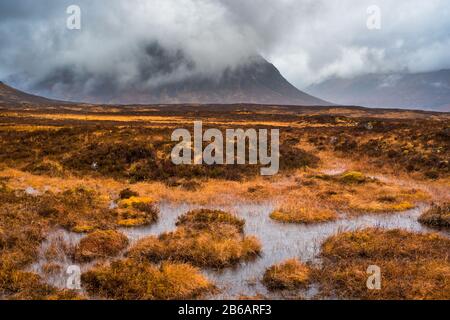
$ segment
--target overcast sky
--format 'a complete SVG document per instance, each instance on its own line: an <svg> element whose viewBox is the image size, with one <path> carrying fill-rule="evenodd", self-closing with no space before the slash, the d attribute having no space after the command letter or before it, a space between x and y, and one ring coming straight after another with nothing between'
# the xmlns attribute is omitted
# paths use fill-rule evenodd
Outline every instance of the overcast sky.
<svg viewBox="0 0 450 320"><path fill-rule="evenodd" d="M91 76L113 77L121 83L127 83L138 77L147 58L146 49L149 44L157 43L165 49L164 54L172 57L170 61L180 60L161 81L169 81L193 72L214 73L247 61L248 57L259 53L277 66L284 76L296 86L302 88L333 76L350 77L364 73L398 71L427 71L450 68L450 0L278 0L111 0L0 0L0 79L12 81L23 89L47 80L57 70L73 69L84 76L79 79L88 84ZM81 30L67 30L66 25L66 8L73 3L81 8ZM368 30L366 23L368 18L367 7L377 5L381 11L381 30Z"/></svg>

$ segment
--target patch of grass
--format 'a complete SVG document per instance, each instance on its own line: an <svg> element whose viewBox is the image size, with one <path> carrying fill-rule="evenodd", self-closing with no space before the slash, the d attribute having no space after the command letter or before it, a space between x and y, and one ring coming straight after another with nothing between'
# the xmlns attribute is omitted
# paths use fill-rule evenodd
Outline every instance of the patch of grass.
<svg viewBox="0 0 450 320"><path fill-rule="evenodd" d="M158 220L159 210L156 204L152 198L148 197L140 197L132 196L129 198L124 199L119 202L118 220L117 225L124 227L133 227L152 224Z"/></svg>
<svg viewBox="0 0 450 320"><path fill-rule="evenodd" d="M11 269L2 265L0 268L0 296L6 296L10 299L15 300L79 300L85 298L75 291L71 290L61 290L54 287L43 282L39 275L29 272L27 272Z"/></svg>
<svg viewBox="0 0 450 320"><path fill-rule="evenodd" d="M36 175L46 175L52 177L63 177L65 173L63 166L56 161L45 159L43 161L35 163L35 162L32 163L28 165L23 169Z"/></svg>
<svg viewBox="0 0 450 320"><path fill-rule="evenodd" d="M292 290L300 288L307 286L310 279L310 268L300 262L296 259L291 259L276 265L272 266L266 270L263 278L263 282L265 286L271 290L282 289Z"/></svg>
<svg viewBox="0 0 450 320"><path fill-rule="evenodd" d="M172 232L162 234L158 237L150 236L139 241L128 251L128 256L136 259L157 262L165 260L170 260L182 262L188 262L201 267L222 268L232 266L241 261L250 259L255 257L261 252L261 246L259 240L252 236L245 236L243 233L243 221L235 216L221 211L201 210L194 210L180 217L177 229Z"/></svg>
<svg viewBox="0 0 450 320"><path fill-rule="evenodd" d="M311 208L305 208L299 207L297 208L293 208L287 209L281 208L275 211L270 214L270 218L277 221L287 223L301 223L305 224L318 223L326 222L335 220L339 217L335 212L329 209Z"/></svg>
<svg viewBox="0 0 450 320"><path fill-rule="evenodd" d="M136 205L143 204L151 204L155 202L153 198L148 197L130 196L132 197L124 198L119 202L119 206L125 208L129 208L133 207L133 209Z"/></svg>
<svg viewBox="0 0 450 320"><path fill-rule="evenodd" d="M433 205L430 209L423 213L419 219L419 222L432 227L443 228L450 228L450 203L444 203L441 205Z"/></svg>
<svg viewBox="0 0 450 320"><path fill-rule="evenodd" d="M416 207L417 206L408 201L403 201L395 203L389 203L378 201L359 202L356 198L349 202L349 208L352 210L368 212L374 213L397 212L407 211Z"/></svg>
<svg viewBox="0 0 450 320"><path fill-rule="evenodd" d="M71 231L75 233L89 233L95 230L95 227L90 225L77 225L73 227Z"/></svg>
<svg viewBox="0 0 450 320"><path fill-rule="evenodd" d="M342 184L350 185L355 184L363 184L367 182L373 182L377 180L370 178L366 176L362 173L358 171L348 171L341 174L334 175L324 174L318 174L313 177L327 181L331 181L338 182Z"/></svg>
<svg viewBox="0 0 450 320"><path fill-rule="evenodd" d="M134 191L129 188L127 188L122 190L121 190L119 194L120 199L128 199L132 197L138 197L139 195L138 193Z"/></svg>
<svg viewBox="0 0 450 320"><path fill-rule="evenodd" d="M346 173L339 175L314 175L309 177L315 178L316 184L311 186L306 185L302 186L310 193L317 194L319 201L328 207L334 208L354 214L369 213L383 213L407 211L416 207L416 203L428 200L429 195L417 189L411 189L391 183L383 182L369 178L361 178L360 174L355 174L351 170L352 174ZM344 176L346 183L340 181Z"/></svg>
<svg viewBox="0 0 450 320"><path fill-rule="evenodd" d="M371 180L367 177L362 173L357 171L350 171L342 174L338 176L338 177L339 182L346 184L361 184Z"/></svg>
<svg viewBox="0 0 450 320"><path fill-rule="evenodd" d="M320 281L324 294L336 295L342 298L364 299L450 299L450 264L449 260L450 240L436 234L418 234L400 230L387 231L378 229L367 229L359 231L342 233L328 239L322 246L323 267L315 277ZM366 271L370 265L378 265L381 270L381 290L368 290L366 283L369 276Z"/></svg>
<svg viewBox="0 0 450 320"><path fill-rule="evenodd" d="M201 209L190 211L183 215L178 218L176 225L181 226L190 227L196 229L204 229L209 227L213 224L225 224L230 225L235 227L242 232L245 224L244 220L224 211L219 210Z"/></svg>
<svg viewBox="0 0 450 320"><path fill-rule="evenodd" d="M133 261L134 260L127 259L112 262L108 265L96 267L88 272L82 274L82 282L86 290L93 295L111 299L128 300L170 300L193 299L213 289L212 284L201 274L199 270L187 264L180 264L168 262L162 263L159 267L150 263Z"/></svg>
<svg viewBox="0 0 450 320"><path fill-rule="evenodd" d="M243 236L233 227L226 225L222 225L220 229L214 230L194 230L187 228L179 227L176 231L163 234L158 237L147 237L137 242L128 252L128 256L136 259L157 262L165 260L170 260L182 262L188 262L200 267L222 268L232 266L241 261L251 259L257 256L261 250L260 242L254 237L250 236Z"/></svg>
<svg viewBox="0 0 450 320"><path fill-rule="evenodd" d="M123 234L114 230L100 230L89 234L81 240L75 249L74 256L76 260L86 262L94 259L114 257L127 247L128 243L127 237Z"/></svg>

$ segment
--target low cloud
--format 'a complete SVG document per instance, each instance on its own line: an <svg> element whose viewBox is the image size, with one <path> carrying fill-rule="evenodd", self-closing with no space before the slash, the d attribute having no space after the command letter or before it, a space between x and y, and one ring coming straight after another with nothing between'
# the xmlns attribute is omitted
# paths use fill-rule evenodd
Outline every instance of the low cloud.
<svg viewBox="0 0 450 320"><path fill-rule="evenodd" d="M369 72L408 71L429 71L450 67L448 56L450 49L450 4L443 0L413 0L409 1L291 0L270 1L254 0L145 0L73 1L59 0L9 0L0 2L0 36L2 43L0 50L0 78L11 82L18 87L39 93L49 89L53 91L76 90L85 92L120 87L149 87L198 74L214 77L220 75L223 70L241 65L257 54L261 54L276 65L291 82L301 88L334 76L351 77ZM74 3L82 8L82 30L68 30L66 26L66 8ZM367 8L371 5L378 5L381 10L381 30L367 30Z"/></svg>

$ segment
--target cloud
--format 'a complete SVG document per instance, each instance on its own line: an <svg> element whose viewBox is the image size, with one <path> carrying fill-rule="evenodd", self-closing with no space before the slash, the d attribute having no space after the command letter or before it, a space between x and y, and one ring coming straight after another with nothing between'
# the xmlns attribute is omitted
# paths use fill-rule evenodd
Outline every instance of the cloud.
<svg viewBox="0 0 450 320"><path fill-rule="evenodd" d="M351 77L365 73L407 70L414 71L427 71L450 67L448 56L450 49L450 4L444 0L413 0L407 1L373 0L282 0L274 1L252 0L119 0L99 1L77 0L9 0L0 2L0 36L2 43L0 50L0 78L13 80L17 86L39 92L48 87L62 91L70 89L87 92L118 87L154 86L197 74L218 76L224 69L240 65L256 54L261 54L275 64L288 79L300 88L336 76ZM82 8L82 30L75 31L66 29L66 8L73 3ZM378 5L381 10L381 30L367 30L367 8L371 5Z"/></svg>

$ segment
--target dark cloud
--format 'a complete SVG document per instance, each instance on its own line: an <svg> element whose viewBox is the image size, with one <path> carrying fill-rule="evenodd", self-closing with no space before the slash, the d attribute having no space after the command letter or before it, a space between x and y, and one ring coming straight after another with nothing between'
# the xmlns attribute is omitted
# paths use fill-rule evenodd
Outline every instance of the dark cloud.
<svg viewBox="0 0 450 320"><path fill-rule="evenodd" d="M450 4L443 0L379 1L323 0L284 0L274 1L252 0L118 0L100 1L78 0L2 0L0 4L0 78L14 81L16 86L38 92L50 88L54 90L79 90L87 93L96 90L109 90L116 87L154 86L196 75L216 75L224 70L238 66L259 53L274 63L291 82L300 87L338 75L350 77L369 72L380 72L406 70L427 71L450 67L448 56L450 48ZM82 29L78 31L66 30L66 7L72 4L78 4L82 10ZM366 28L367 7L374 4L381 8L382 30L371 31Z"/></svg>

